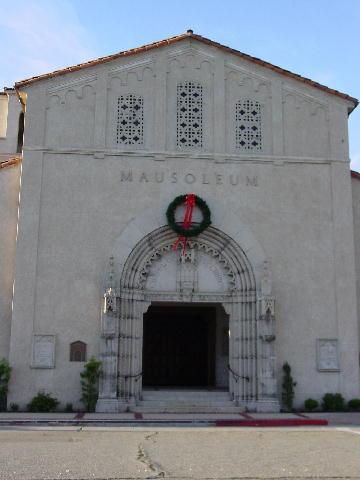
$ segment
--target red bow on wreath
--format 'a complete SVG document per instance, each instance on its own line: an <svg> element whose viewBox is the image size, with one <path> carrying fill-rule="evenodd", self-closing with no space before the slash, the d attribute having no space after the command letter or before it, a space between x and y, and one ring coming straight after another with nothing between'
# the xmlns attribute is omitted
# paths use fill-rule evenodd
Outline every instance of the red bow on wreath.
<svg viewBox="0 0 360 480"><path fill-rule="evenodd" d="M185 211L184 218L181 226L185 229L189 229L192 224L192 218L193 212L195 205L195 194L191 193L186 195L185 202ZM184 255L188 239L186 236L180 235L176 241L173 246L173 250L176 250L181 242L183 244L182 253L180 254Z"/></svg>

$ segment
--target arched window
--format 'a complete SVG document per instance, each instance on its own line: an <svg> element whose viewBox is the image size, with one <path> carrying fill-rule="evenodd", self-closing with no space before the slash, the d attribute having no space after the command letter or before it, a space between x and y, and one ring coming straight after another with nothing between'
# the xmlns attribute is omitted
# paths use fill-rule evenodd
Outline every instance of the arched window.
<svg viewBox="0 0 360 480"><path fill-rule="evenodd" d="M24 126L24 114L22 111L19 116L18 129L17 151L17 153L21 153L22 151L23 146Z"/></svg>
<svg viewBox="0 0 360 480"><path fill-rule="evenodd" d="M236 149L246 151L258 151L262 149L262 129L261 106L259 102L249 99L242 99L236 103L235 112L235 135Z"/></svg>
<svg viewBox="0 0 360 480"><path fill-rule="evenodd" d="M132 94L127 95L122 95L118 98L117 111L117 120L116 143L126 145L143 145L143 97Z"/></svg>
<svg viewBox="0 0 360 480"><path fill-rule="evenodd" d="M70 361L77 362L85 362L86 360L86 347L87 347L86 343L85 343L81 341L75 341L70 344Z"/></svg>
<svg viewBox="0 0 360 480"><path fill-rule="evenodd" d="M181 148L184 147L194 147L201 148L203 145L203 88L201 84L196 82L187 81L177 84L177 146Z"/></svg>

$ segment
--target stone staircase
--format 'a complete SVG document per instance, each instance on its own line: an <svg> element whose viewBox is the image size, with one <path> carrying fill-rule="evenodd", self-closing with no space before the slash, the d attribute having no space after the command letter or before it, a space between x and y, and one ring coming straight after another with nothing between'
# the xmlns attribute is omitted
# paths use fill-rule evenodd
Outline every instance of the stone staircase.
<svg viewBox="0 0 360 480"><path fill-rule="evenodd" d="M224 391L200 390L165 390L143 390L142 399L133 410L134 412L149 413L239 413L242 409L234 405L230 398L229 393Z"/></svg>

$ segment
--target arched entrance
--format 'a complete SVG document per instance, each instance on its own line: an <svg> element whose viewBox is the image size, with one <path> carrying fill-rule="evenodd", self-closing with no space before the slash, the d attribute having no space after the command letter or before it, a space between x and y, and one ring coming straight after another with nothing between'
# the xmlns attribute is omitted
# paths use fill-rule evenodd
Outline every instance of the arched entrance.
<svg viewBox="0 0 360 480"><path fill-rule="evenodd" d="M103 367L97 411L122 411L133 408L142 398L143 368L143 318L151 305L169 305L181 307L188 305L221 305L229 319L228 387L233 404L250 410L275 411L279 408L276 388L274 346L274 300L269 294L269 272L265 261L261 281L257 280L248 257L235 240L218 229L210 227L198 237L190 241L184 255L172 249L176 236L170 228L163 226L145 236L138 242L126 259L121 272L119 282L116 281L116 261L112 257L107 287L105 291L102 325L101 356Z"/></svg>

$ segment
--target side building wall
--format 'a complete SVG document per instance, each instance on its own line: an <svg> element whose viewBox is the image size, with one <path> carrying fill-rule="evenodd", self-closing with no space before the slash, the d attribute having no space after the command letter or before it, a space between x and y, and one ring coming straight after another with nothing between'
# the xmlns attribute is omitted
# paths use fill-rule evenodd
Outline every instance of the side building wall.
<svg viewBox="0 0 360 480"><path fill-rule="evenodd" d="M360 173L356 172L352 172L352 182L353 204L354 231L355 255L355 261L357 284L357 301L358 311L359 333L359 346L360 344ZM360 361L360 351L359 353L359 363Z"/></svg>
<svg viewBox="0 0 360 480"><path fill-rule="evenodd" d="M7 160L8 155L21 154L20 149L21 151L22 144L18 145L19 135L19 122L22 111L22 107L17 94L14 89L6 89L2 92L0 92L0 162Z"/></svg>
<svg viewBox="0 0 360 480"><path fill-rule="evenodd" d="M14 89L6 88L0 94L0 358L8 358L9 354L13 291L17 227L21 166L21 152L19 152L19 120L22 113L22 106Z"/></svg>
<svg viewBox="0 0 360 480"><path fill-rule="evenodd" d="M0 261L0 358L8 358L9 352L12 309L12 304L14 272L17 226L19 191L21 166L19 161L11 161L2 163L2 168L0 168Z"/></svg>

